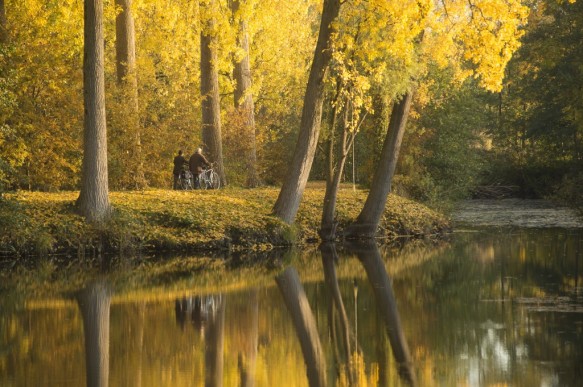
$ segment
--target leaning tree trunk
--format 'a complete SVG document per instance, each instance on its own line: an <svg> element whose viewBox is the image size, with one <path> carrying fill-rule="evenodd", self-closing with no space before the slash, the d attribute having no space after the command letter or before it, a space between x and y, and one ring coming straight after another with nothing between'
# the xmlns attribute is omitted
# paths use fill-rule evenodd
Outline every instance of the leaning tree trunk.
<svg viewBox="0 0 583 387"><path fill-rule="evenodd" d="M379 163L374 175L370 191L362 210L355 222L346 228L345 235L348 238L371 238L375 237L380 220L385 208L386 202L391 189L391 183L397 163L401 144L406 125L412 99L412 92L407 92L400 101L394 103Z"/></svg>
<svg viewBox="0 0 583 387"><path fill-rule="evenodd" d="M234 100L235 108L241 112L244 119L244 132L247 139L245 142L245 152L244 156L247 173L246 187L256 187L261 184L257 169L256 134L254 111L254 104L251 92L252 81L249 54L249 39L247 29L247 21L243 18L239 16L238 34L238 43L239 47L244 53L241 59L235 61L233 73L236 82L234 93ZM236 21L240 3L239 0L231 0L231 9Z"/></svg>
<svg viewBox="0 0 583 387"><path fill-rule="evenodd" d="M210 161L214 163L214 167L220 178L221 182L221 186L225 186L227 182L223 164L222 145L218 75L218 66L217 39L215 33L212 33L215 22L211 17L201 32L200 42L201 46L201 58L200 62L201 76L202 116L202 137L204 150L209 155ZM207 6L212 8L214 0L211 1Z"/></svg>
<svg viewBox="0 0 583 387"><path fill-rule="evenodd" d="M4 0L0 0L0 44L5 43L8 39L7 26L7 22L5 10Z"/></svg>
<svg viewBox="0 0 583 387"><path fill-rule="evenodd" d="M128 118L125 123L128 125L128 134L134 138L129 149L128 167L132 172L132 184L135 188L140 189L145 187L145 182L141 138L141 134L139 120L139 106L137 76L136 58L135 49L135 32L134 21L131 9L132 0L115 0L116 6L120 7L121 11L116 18L116 59L117 81L119 86L123 88L127 98Z"/></svg>
<svg viewBox="0 0 583 387"><path fill-rule="evenodd" d="M341 4L340 0L324 0L322 15L318 39L305 93L299 134L294 153L289 169L273 209L274 214L288 224L293 223L297 213L309 175L316 149L319 135L324 95L324 80L331 57L330 40L334 30L333 24L337 19Z"/></svg>
<svg viewBox="0 0 583 387"><path fill-rule="evenodd" d="M400 376L413 386L417 385L416 375L412 363L412 359L409 349L402 327L400 317L392 287L391 281L389 277L377 246L374 241L368 241L366 244L358 246L351 246L356 252L364 268L373 291L377 307L383 319L389 339L394 357L398 363L399 371Z"/></svg>
<svg viewBox="0 0 583 387"><path fill-rule="evenodd" d="M327 382L325 357L318 334L316 322L311 310L305 293L296 270L290 267L276 277L276 281L291 316L296 333L299 339L307 370L307 374L310 387L326 386Z"/></svg>
<svg viewBox="0 0 583 387"><path fill-rule="evenodd" d="M79 212L90 222L101 222L109 215L110 206L108 192L107 145L105 101L104 68L103 4L102 0L84 0L84 54L83 67L84 89L84 152L82 168L81 190L77 203Z"/></svg>
<svg viewBox="0 0 583 387"><path fill-rule="evenodd" d="M80 292L77 296L77 301L82 314L85 342L86 370L86 376L87 386L92 387L107 387L109 375L109 334L110 312L110 292L108 286L103 283L95 283Z"/></svg>

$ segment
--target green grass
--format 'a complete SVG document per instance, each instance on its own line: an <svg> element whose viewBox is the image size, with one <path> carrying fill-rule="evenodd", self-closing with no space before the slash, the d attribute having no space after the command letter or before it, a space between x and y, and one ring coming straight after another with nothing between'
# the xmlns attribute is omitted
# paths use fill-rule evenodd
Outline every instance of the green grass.
<svg viewBox="0 0 583 387"><path fill-rule="evenodd" d="M324 189L317 185L310 185L305 192L295 225L290 227L269 214L280 190L274 187L253 189L228 188L215 191L186 191L158 190L110 192L110 200L114 209L111 219L105 224L98 226L87 225L82 218L74 213L74 204L79 192L44 193L36 192L21 192L6 195L0 202L0 255L36 254L81 251L86 253L113 252L138 249L148 251L201 251L235 249L266 250L276 246L285 246L317 239ZM423 235L440 233L449 226L444 217L422 205L391 194L381 225L382 236L393 238L403 235ZM357 216L366 198L367 191L344 188L339 193L337 212L340 230Z"/></svg>

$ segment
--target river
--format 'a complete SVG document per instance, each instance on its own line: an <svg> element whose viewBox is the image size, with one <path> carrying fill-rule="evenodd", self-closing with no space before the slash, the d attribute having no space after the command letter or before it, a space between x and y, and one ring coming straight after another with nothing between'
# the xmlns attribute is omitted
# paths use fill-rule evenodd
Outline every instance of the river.
<svg viewBox="0 0 583 387"><path fill-rule="evenodd" d="M480 210L465 202L453 216L458 226L447 242L415 241L396 246L371 245L309 246L302 251L271 252L268 256L243 257L171 257L155 265L149 257L139 257L139 264L116 260L106 272L83 281L83 288L52 293L38 278L57 282L68 269L45 263L14 271L23 281L18 286L2 287L0 306L0 386L205 386L306 386L311 385L356 386L581 386L583 374L583 229L580 224L537 223L537 228L516 208L527 204L515 202L503 209L500 202L475 202ZM538 208L550 217L547 204L538 202L526 212ZM503 221L481 223L490 211ZM566 220L564 209L556 209L555 218Z"/></svg>

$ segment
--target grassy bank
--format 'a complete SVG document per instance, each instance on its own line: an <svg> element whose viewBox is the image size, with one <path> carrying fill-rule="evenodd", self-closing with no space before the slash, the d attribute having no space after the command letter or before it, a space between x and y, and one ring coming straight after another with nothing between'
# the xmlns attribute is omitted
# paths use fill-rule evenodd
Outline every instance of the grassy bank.
<svg viewBox="0 0 583 387"><path fill-rule="evenodd" d="M201 251L235 249L248 249L261 250L316 240L320 219L324 189L315 187L307 189L294 226L290 227L270 215L271 208L278 194L277 188L244 189L230 188L217 191L191 191L147 190L143 192L111 192L110 197L114 210L111 220L98 227L86 225L81 217L74 213L74 203L79 193L75 192L50 193L26 192L5 195L0 201L0 252L3 256L65 252L95 253L100 252L117 252L129 250L152 251ZM391 194L381 226L383 235L389 239L403 235L417 236L440 233L447 229L448 223L444 217L419 204ZM341 189L339 196L338 211L339 230L357 216L366 198L366 190Z"/></svg>

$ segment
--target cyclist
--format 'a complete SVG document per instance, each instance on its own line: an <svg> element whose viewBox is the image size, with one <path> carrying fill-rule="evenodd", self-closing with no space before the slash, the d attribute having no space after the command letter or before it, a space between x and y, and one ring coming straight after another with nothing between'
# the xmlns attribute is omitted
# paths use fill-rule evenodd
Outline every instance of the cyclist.
<svg viewBox="0 0 583 387"><path fill-rule="evenodd" d="M203 172L203 167L210 167L211 164L209 162L202 153L202 149L199 147L195 152L189 159L189 168L194 177L195 181L195 188L201 188L200 183L199 174Z"/></svg>
<svg viewBox="0 0 583 387"><path fill-rule="evenodd" d="M187 161L183 155L183 151L179 149L178 154L174 159L173 162L174 166L173 171L173 189L179 189L178 185L178 181L181 173L183 172L185 164L186 165L187 165Z"/></svg>

